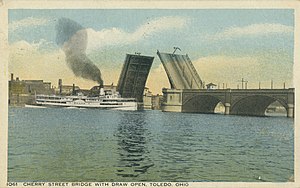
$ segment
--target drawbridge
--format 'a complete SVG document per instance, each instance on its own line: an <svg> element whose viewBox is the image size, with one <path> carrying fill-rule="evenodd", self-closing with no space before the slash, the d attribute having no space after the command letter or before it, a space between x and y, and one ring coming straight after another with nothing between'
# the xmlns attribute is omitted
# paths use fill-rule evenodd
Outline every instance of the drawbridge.
<svg viewBox="0 0 300 188"><path fill-rule="evenodd" d="M154 57L146 56L139 55L127 54L125 60L119 79L117 87L117 89L123 98L136 98L138 102L143 102L143 95L146 81L151 67L154 59Z"/></svg>
<svg viewBox="0 0 300 188"><path fill-rule="evenodd" d="M158 51L157 52L158 57L159 56L160 60L162 63L166 72L172 89L202 89L204 86L202 80L201 80L188 55L182 55L166 53L162 53Z"/></svg>

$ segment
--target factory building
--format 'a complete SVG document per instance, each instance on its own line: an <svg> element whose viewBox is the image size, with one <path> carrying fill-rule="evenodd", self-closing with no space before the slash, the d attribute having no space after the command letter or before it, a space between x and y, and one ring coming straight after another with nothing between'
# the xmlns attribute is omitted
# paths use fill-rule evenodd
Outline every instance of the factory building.
<svg viewBox="0 0 300 188"><path fill-rule="evenodd" d="M49 82L45 82L42 80L20 80L17 76L15 80L13 74L11 74L11 78L9 82L9 105L16 106L23 106L27 103L33 103L35 94L53 94L55 90L51 87L51 83Z"/></svg>
<svg viewBox="0 0 300 188"><path fill-rule="evenodd" d="M37 94L54 95L76 95L80 93L84 95L95 96L99 96L100 86L95 86L90 89L81 89L77 86L73 85L63 85L62 79L58 79L58 87L53 87L50 82L45 82L42 80L20 80L18 76L15 80L13 74L11 74L11 78L9 81L9 105L14 106L25 106L25 104L30 104L34 103L36 93ZM162 99L162 95L153 95L149 88L144 87L142 98L143 103L140 109L149 110L160 110ZM113 94L117 92L117 86L112 84L110 85L104 85L104 91L108 94Z"/></svg>
<svg viewBox="0 0 300 188"><path fill-rule="evenodd" d="M58 82L58 88L55 88L55 94L60 95L76 95L79 91L80 93L80 89L77 85L76 87L75 84L71 85L63 85L62 79L59 79Z"/></svg>
<svg viewBox="0 0 300 188"><path fill-rule="evenodd" d="M162 95L153 95L151 91L150 92L149 88L145 87L144 91L143 100L143 109L146 110L159 110L161 109L161 105L163 97Z"/></svg>
<svg viewBox="0 0 300 188"><path fill-rule="evenodd" d="M151 102L152 104L152 110L161 110L161 105L163 100L163 96L158 94L157 95L153 95L152 98Z"/></svg>
<svg viewBox="0 0 300 188"><path fill-rule="evenodd" d="M147 87L145 87L143 97L143 109L146 110L151 110L152 108L152 92L148 90L150 89Z"/></svg>

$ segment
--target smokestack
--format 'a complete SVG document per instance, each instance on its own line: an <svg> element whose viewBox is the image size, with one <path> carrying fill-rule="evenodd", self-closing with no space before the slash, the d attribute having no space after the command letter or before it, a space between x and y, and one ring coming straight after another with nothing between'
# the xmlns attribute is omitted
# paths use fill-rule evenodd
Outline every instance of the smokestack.
<svg viewBox="0 0 300 188"><path fill-rule="evenodd" d="M75 95L75 84L73 84L72 91L72 95Z"/></svg>
<svg viewBox="0 0 300 188"><path fill-rule="evenodd" d="M100 96L104 96L105 95L104 88L100 88Z"/></svg>
<svg viewBox="0 0 300 188"><path fill-rule="evenodd" d="M15 80L14 79L14 75L15 74L11 73L11 81Z"/></svg>
<svg viewBox="0 0 300 188"><path fill-rule="evenodd" d="M59 89L59 94L62 94L62 79L59 79L58 83Z"/></svg>

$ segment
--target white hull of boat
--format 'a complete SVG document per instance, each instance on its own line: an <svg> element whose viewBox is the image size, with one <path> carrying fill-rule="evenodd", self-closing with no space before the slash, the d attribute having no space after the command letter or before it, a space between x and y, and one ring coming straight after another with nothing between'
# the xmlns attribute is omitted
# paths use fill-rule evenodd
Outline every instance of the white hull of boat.
<svg viewBox="0 0 300 188"><path fill-rule="evenodd" d="M35 105L31 105L25 104L25 107L28 108L48 108L45 106Z"/></svg>
<svg viewBox="0 0 300 188"><path fill-rule="evenodd" d="M56 107L61 107L69 109L84 108L84 109L88 108L101 109L118 110L134 111L137 110L137 106L136 103L130 103L123 105L118 105L114 106L110 105L89 104L71 104L47 103L38 103L40 104L32 105L25 105L25 107L37 108Z"/></svg>

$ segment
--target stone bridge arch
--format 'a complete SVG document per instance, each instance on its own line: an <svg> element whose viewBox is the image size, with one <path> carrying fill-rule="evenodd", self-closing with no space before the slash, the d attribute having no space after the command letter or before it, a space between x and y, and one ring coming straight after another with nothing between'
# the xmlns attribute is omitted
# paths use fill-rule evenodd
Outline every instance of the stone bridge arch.
<svg viewBox="0 0 300 188"><path fill-rule="evenodd" d="M288 101L282 98L280 98L268 95L251 95L249 96L241 97L231 102L231 105L230 114L236 115L240 115L259 116L265 116L265 112L268 106L277 100L286 110L288 114L289 107L288 105Z"/></svg>
<svg viewBox="0 0 300 188"><path fill-rule="evenodd" d="M287 113L287 117L294 117L294 107L295 101L294 92L294 88L284 89L245 89L247 90L235 89L218 90L188 89L179 90L177 89L169 89L163 88L164 99L162 105L162 111L183 112L213 113L217 104L220 102L224 105L225 109L224 115L232 114L237 115L243 115L264 116L266 110L269 105L276 101L277 101L285 108Z"/></svg>
<svg viewBox="0 0 300 188"><path fill-rule="evenodd" d="M224 106L225 102L225 99L219 96L212 95L206 94L197 94L192 96L191 96L183 101L182 106L182 112L188 112L207 113L213 113L215 112L215 108L217 105L217 104L221 102Z"/></svg>

